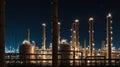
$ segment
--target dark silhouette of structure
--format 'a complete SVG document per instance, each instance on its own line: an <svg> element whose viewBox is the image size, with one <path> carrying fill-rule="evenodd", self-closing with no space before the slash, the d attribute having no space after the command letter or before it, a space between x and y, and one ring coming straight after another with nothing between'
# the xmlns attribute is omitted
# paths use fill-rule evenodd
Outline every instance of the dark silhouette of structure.
<svg viewBox="0 0 120 67"><path fill-rule="evenodd" d="M94 20L91 16L91 18L89 18L89 46L90 52L90 56L93 56L93 52L94 42L94 34L93 36L94 32L93 24Z"/></svg>
<svg viewBox="0 0 120 67"><path fill-rule="evenodd" d="M53 4L52 5L53 8L52 13L53 11L52 15L53 13L52 20L53 20L52 25L52 67L58 67L58 53L57 55L58 51L58 37L59 39L58 34L58 0L53 0Z"/></svg>
<svg viewBox="0 0 120 67"><path fill-rule="evenodd" d="M5 67L5 0L0 0L0 67Z"/></svg>
<svg viewBox="0 0 120 67"><path fill-rule="evenodd" d="M110 13L107 15L107 25L106 23L107 27L106 25L107 34L106 32L107 36L107 39L106 37L107 43L107 50L108 48L107 53L107 58L109 59L108 62L110 65L111 63L111 52L112 40L112 25L111 27L112 23L112 17Z"/></svg>

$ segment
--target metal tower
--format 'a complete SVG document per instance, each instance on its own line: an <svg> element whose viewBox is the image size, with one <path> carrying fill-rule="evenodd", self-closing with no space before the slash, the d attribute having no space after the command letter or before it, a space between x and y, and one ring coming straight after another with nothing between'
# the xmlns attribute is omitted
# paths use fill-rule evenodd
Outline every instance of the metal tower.
<svg viewBox="0 0 120 67"><path fill-rule="evenodd" d="M79 20L77 18L75 21L75 25L76 37L76 46L78 49L79 45Z"/></svg>
<svg viewBox="0 0 120 67"><path fill-rule="evenodd" d="M94 20L91 16L89 19L89 48L90 52L89 50L90 56L93 56L93 52L94 42L94 34L93 36L94 32L93 24Z"/></svg>
<svg viewBox="0 0 120 67"><path fill-rule="evenodd" d="M46 48L46 24L44 22L42 25L42 49L45 50Z"/></svg>
<svg viewBox="0 0 120 67"><path fill-rule="evenodd" d="M79 44L79 20L77 18L74 22L76 23L72 23L72 30L71 28L72 36L72 46L76 48L77 49L79 49L80 45Z"/></svg>
<svg viewBox="0 0 120 67"><path fill-rule="evenodd" d="M5 0L0 0L0 67L5 67Z"/></svg>
<svg viewBox="0 0 120 67"><path fill-rule="evenodd" d="M60 22L58 22L58 44L60 44Z"/></svg>
<svg viewBox="0 0 120 67"><path fill-rule="evenodd" d="M106 41L107 39L107 45L106 43L107 49L107 58L109 59L108 63L111 64L111 51L112 39L112 17L110 13L107 15L107 22L106 26L107 24L106 28L107 32L106 31L107 36Z"/></svg>

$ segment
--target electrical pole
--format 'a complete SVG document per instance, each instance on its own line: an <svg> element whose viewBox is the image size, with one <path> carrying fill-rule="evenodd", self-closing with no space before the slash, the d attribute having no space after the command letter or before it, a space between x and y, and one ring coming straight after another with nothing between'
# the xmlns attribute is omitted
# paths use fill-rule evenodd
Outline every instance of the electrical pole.
<svg viewBox="0 0 120 67"><path fill-rule="evenodd" d="M5 0L0 0L0 67L5 67Z"/></svg>
<svg viewBox="0 0 120 67"><path fill-rule="evenodd" d="M58 34L58 0L53 0L52 7L52 13L53 11L52 16L52 67L58 67L58 37L59 39Z"/></svg>

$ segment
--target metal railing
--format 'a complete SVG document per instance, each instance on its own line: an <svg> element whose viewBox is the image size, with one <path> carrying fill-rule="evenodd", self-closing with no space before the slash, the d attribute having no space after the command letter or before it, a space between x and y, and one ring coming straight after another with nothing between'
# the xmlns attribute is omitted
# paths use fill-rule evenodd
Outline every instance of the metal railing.
<svg viewBox="0 0 120 67"><path fill-rule="evenodd" d="M6 57L5 55L6 59L6 63L9 65L16 65L20 64L21 65L22 64L27 65L28 64L32 64L42 66L52 66L52 58L49 57L53 55L51 54L28 54L24 55L27 57L25 58L23 58L19 57L23 54L15 53L6 53ZM74 58L70 59L64 59L58 58L58 65L60 66L64 65L65 66L74 66L72 65L79 66L109 66L107 65L119 66L120 64L120 59L111 59L111 64L108 63L108 58L107 60L105 56L88 56L84 58L83 56L81 59L81 57L77 59L72 59ZM43 55L44 57L44 55L48 57L49 58L42 58ZM61 57L61 54L58 54L59 57ZM29 57L34 56L31 58Z"/></svg>

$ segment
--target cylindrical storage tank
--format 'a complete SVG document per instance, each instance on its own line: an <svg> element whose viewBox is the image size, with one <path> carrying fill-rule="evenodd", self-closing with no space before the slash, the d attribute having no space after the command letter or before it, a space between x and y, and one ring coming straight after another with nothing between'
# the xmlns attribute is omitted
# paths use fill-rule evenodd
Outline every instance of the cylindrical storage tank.
<svg viewBox="0 0 120 67"><path fill-rule="evenodd" d="M20 46L20 50L19 48L20 54L20 58L23 64L24 63L34 63L36 61L30 59L35 59L35 55L29 55L31 54L35 54L35 46L34 46L28 41L24 41Z"/></svg>
<svg viewBox="0 0 120 67"><path fill-rule="evenodd" d="M68 43L63 43L61 44L60 45L60 49L61 59L62 59L60 63L62 63L60 65L66 66L70 66L70 64L72 60L69 59L73 59L73 56L71 50L71 45L66 44Z"/></svg>

